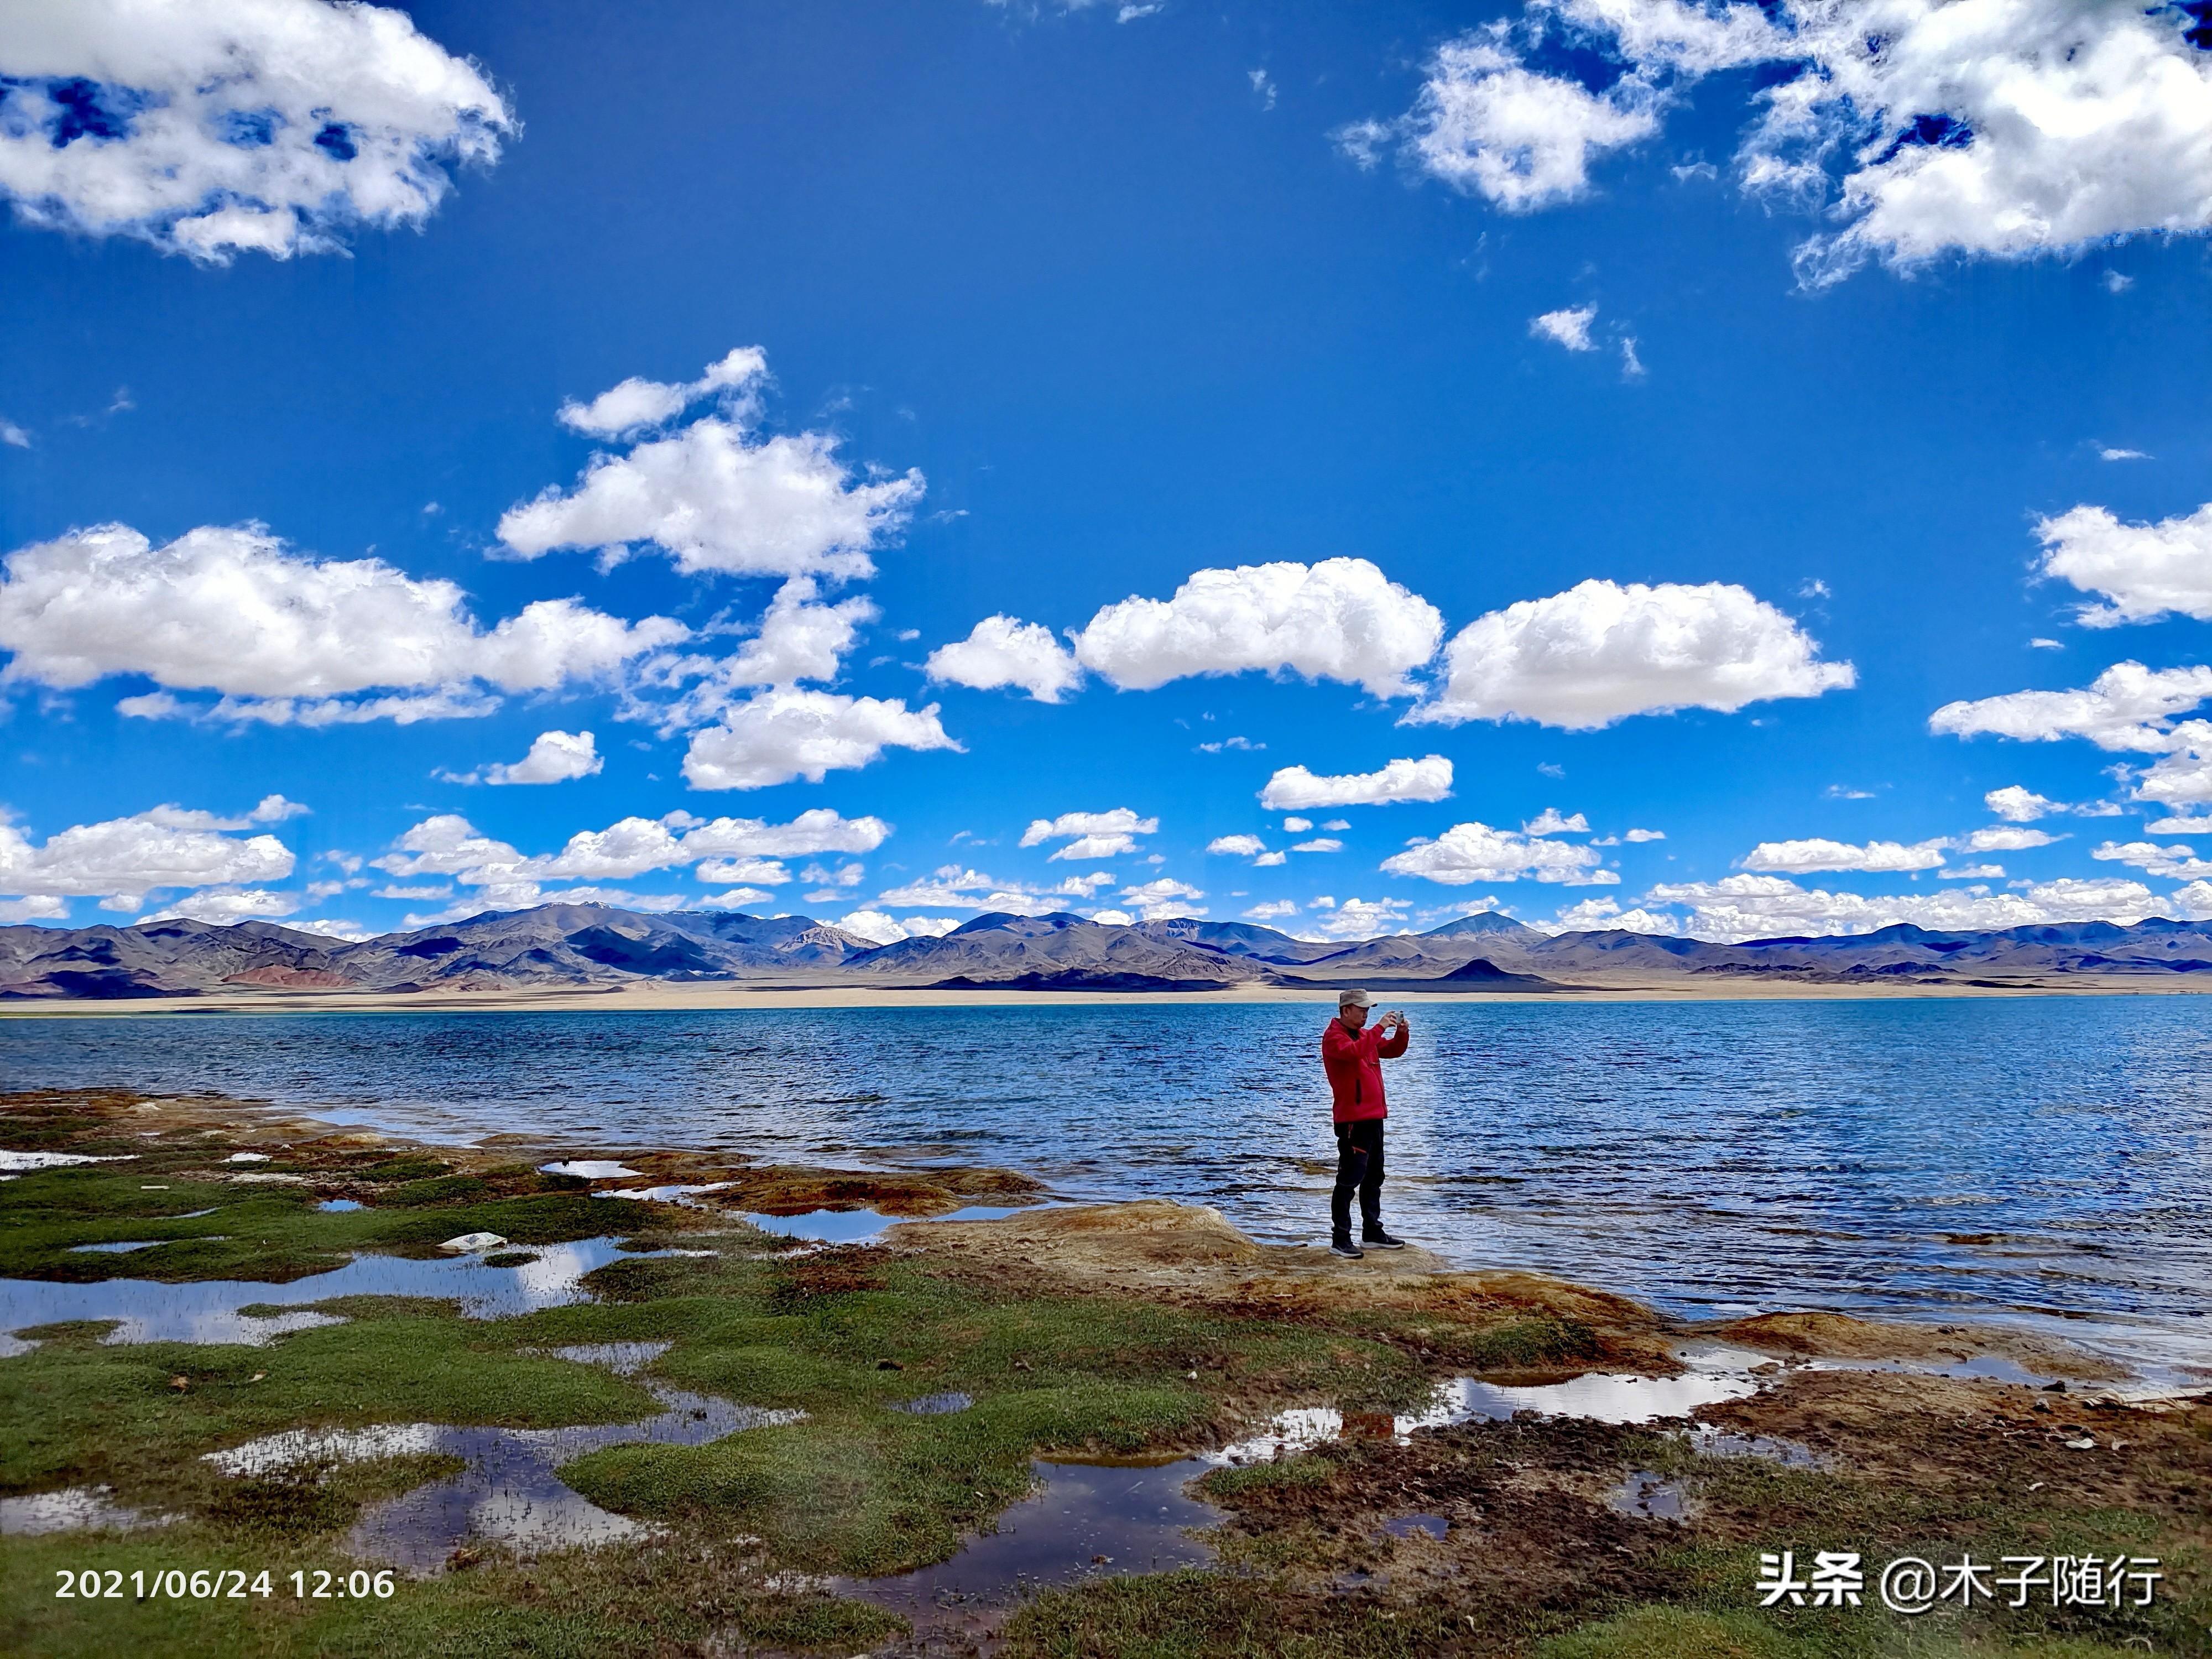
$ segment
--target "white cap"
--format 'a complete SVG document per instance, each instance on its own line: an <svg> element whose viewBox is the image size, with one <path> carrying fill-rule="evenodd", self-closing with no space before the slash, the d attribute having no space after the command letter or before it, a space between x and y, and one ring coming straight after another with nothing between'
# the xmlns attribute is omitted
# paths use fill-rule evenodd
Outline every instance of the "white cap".
<svg viewBox="0 0 2212 1659"><path fill-rule="evenodd" d="M1366 990L1355 988L1340 991L1339 1006L1354 1006L1363 1008L1372 1007L1372 998Z"/></svg>

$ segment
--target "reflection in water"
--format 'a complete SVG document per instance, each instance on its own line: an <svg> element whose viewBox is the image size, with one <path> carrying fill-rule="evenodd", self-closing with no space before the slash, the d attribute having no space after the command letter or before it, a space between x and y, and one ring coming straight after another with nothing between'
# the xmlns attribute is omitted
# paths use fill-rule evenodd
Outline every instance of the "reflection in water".
<svg viewBox="0 0 2212 1659"><path fill-rule="evenodd" d="M1678 1521L1686 1516L1689 1495L1680 1483L1648 1471L1639 1470L1632 1472L1607 1494L1607 1504L1614 1512L1637 1519Z"/></svg>
<svg viewBox="0 0 2212 1659"><path fill-rule="evenodd" d="M835 1580L833 1589L907 1617L923 1636L989 1629L1025 1591L1095 1576L1161 1572L1211 1563L1212 1547L1186 1529L1211 1527L1220 1512L1187 1494L1183 1487L1212 1467L1200 1458L1148 1466L1037 1461L1031 1466L1043 1489L1000 1515L994 1530L975 1537L945 1563L879 1579Z"/></svg>
<svg viewBox="0 0 2212 1659"><path fill-rule="evenodd" d="M882 1215L871 1208L849 1211L817 1210L794 1215L743 1214L742 1218L762 1231L817 1243L844 1243L865 1242L874 1238L891 1226L913 1218ZM970 1206L941 1215L921 1218L929 1221L988 1221L1022 1212L1018 1207Z"/></svg>
<svg viewBox="0 0 2212 1659"><path fill-rule="evenodd" d="M799 1421L805 1413L745 1407L641 1378L665 1410L655 1416L631 1423L530 1430L411 1424L337 1431L291 1431L205 1456L225 1474L263 1476L292 1469L422 1454L451 1455L467 1461L464 1471L374 1505L363 1512L344 1541L349 1552L421 1574L438 1571L459 1545L473 1540L501 1544L525 1556L643 1536L652 1528L595 1505L566 1486L556 1473L561 1463L605 1447L635 1443L698 1446L743 1430ZM557 1357L632 1375L667 1349L666 1342L584 1345L552 1350Z"/></svg>
<svg viewBox="0 0 2212 1659"><path fill-rule="evenodd" d="M111 1486L99 1486L77 1487L22 1497L0 1498L0 1535L29 1535L72 1530L111 1529L121 1530L168 1524L175 1516L143 1512L113 1504Z"/></svg>
<svg viewBox="0 0 2212 1659"><path fill-rule="evenodd" d="M385 1255L359 1255L343 1268L279 1285L233 1280L175 1283L123 1279L77 1284L0 1278L0 1332L69 1321L116 1321L118 1327L102 1340L112 1344L168 1341L263 1345L279 1334L333 1322L330 1316L304 1310L307 1304L350 1295L457 1298L470 1318L496 1318L590 1299L579 1281L595 1269L623 1256L611 1239L598 1238L544 1248L534 1260L511 1267L493 1267L469 1260L415 1261ZM248 1315L240 1310L263 1304L301 1310L268 1316Z"/></svg>

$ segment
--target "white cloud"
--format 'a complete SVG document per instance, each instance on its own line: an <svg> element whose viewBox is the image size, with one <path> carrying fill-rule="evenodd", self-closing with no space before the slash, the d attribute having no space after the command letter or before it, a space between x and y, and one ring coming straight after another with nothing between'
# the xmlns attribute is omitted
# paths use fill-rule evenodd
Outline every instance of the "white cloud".
<svg viewBox="0 0 2212 1659"><path fill-rule="evenodd" d="M704 896L696 902L696 908L719 910L741 910L775 902L775 895L763 890L748 886L738 886L717 894Z"/></svg>
<svg viewBox="0 0 2212 1659"><path fill-rule="evenodd" d="M264 797L248 813L226 816L197 809L184 809L165 803L137 816L136 820L172 829L235 831L255 826L277 823L310 813L311 808L288 799L280 793L271 793Z"/></svg>
<svg viewBox="0 0 2212 1659"><path fill-rule="evenodd" d="M940 867L927 879L908 883L878 894L876 905L893 908L951 908L1036 915L1048 914L1064 908L1062 902L1038 896L1018 883L1003 883L974 869L953 865Z"/></svg>
<svg viewBox="0 0 2212 1659"><path fill-rule="evenodd" d="M1613 884L1619 877L1601 866L1601 855L1589 848L1492 828L1477 821L1454 825L1436 840L1417 839L1405 851L1384 860L1380 867L1386 873L1420 877L1448 885L1513 881L1525 877L1541 882L1580 885Z"/></svg>
<svg viewBox="0 0 2212 1659"><path fill-rule="evenodd" d="M2093 629L2154 621L2171 614L2212 621L2212 503L2191 514L2150 523L2124 523L2105 507L2083 505L2038 522L2035 532L2045 550L2039 569L2043 575L2062 579L2082 592L2100 594L2106 603L2081 606L2075 619Z"/></svg>
<svg viewBox="0 0 2212 1659"><path fill-rule="evenodd" d="M0 895L42 900L104 895L112 908L133 911L153 890L245 886L286 878L295 869L295 854L272 835L260 834L240 839L204 825L235 822L166 807L154 812L65 829L36 847L19 827L0 820Z"/></svg>
<svg viewBox="0 0 2212 1659"><path fill-rule="evenodd" d="M1241 834L1215 837L1206 848L1206 854L1212 854L1256 857L1267 850L1261 838L1255 835Z"/></svg>
<svg viewBox="0 0 2212 1659"><path fill-rule="evenodd" d="M2003 866L1993 864L1981 864L1971 866L1946 868L1938 872L1938 878L1944 881L1960 880L1985 880L2003 878L2007 873Z"/></svg>
<svg viewBox="0 0 2212 1659"><path fill-rule="evenodd" d="M2212 696L2212 665L2152 671L2131 659L2109 667L2087 689L2057 691L2024 691L1945 704L1929 717L1931 732L1967 737L1986 733L2025 741L2053 741L2081 737L2106 750L2156 753L2175 747L2178 737L2171 721Z"/></svg>
<svg viewBox="0 0 2212 1659"><path fill-rule="evenodd" d="M531 559L562 547L599 550L608 561L622 558L635 543L659 545L683 572L857 578L872 573L871 551L902 530L926 487L919 471L856 480L836 456L836 438L817 431L756 438L750 428L757 411L749 397L738 397L720 415L706 415L669 435L645 439L621 455L596 454L571 492L551 488L501 515L499 538L514 555ZM629 395L604 417L613 421L654 407L651 382L635 382L648 391ZM597 403L586 410L563 409L566 420L592 419ZM758 377L749 374L738 384L748 391ZM664 388L672 398L692 388Z"/></svg>
<svg viewBox="0 0 2212 1659"><path fill-rule="evenodd" d="M1776 842L1760 842L1741 860L1744 868L1755 871L1801 872L1824 871L1896 872L1929 869L1942 866L1945 842L1932 841L1909 846L1895 842L1874 842L1860 847L1818 837Z"/></svg>
<svg viewBox="0 0 2212 1659"><path fill-rule="evenodd" d="M878 758L887 746L921 750L958 750L961 746L945 733L938 718L938 704L910 711L902 700L854 696L779 687L726 708L720 724L693 733L684 764L684 777L698 790L766 787L799 778L818 784L828 770L860 769Z"/></svg>
<svg viewBox="0 0 2212 1659"><path fill-rule="evenodd" d="M1987 792L1984 796L1985 805L1996 817L2013 823L2031 823L2040 817L2064 810L2062 805L2019 785L2014 785Z"/></svg>
<svg viewBox="0 0 2212 1659"><path fill-rule="evenodd" d="M1631 828L1624 833L1624 840L1632 843L1644 843L1666 840L1665 831L1638 828Z"/></svg>
<svg viewBox="0 0 2212 1659"><path fill-rule="evenodd" d="M207 712L216 717L306 724L489 711L497 701L469 688L477 680L509 692L555 690L576 682L606 682L638 655L689 636L682 624L657 616L633 624L566 599L536 602L484 632L466 615L463 590L446 580L415 580L378 559L319 561L295 554L257 526L197 529L158 549L137 531L116 524L17 549L0 566L0 647L14 653L0 680L71 690L115 674L143 674L167 688L222 691L227 701ZM342 695L376 687L435 688L422 699L383 698L348 704ZM191 712L158 693L126 711L153 716Z"/></svg>
<svg viewBox="0 0 2212 1659"><path fill-rule="evenodd" d="M2155 459L2146 452L2131 448L2101 447L2098 450L2099 459L2109 462L2118 462Z"/></svg>
<svg viewBox="0 0 2212 1659"><path fill-rule="evenodd" d="M1404 902L1388 898L1372 901L1352 897L1326 907L1330 913L1316 923L1314 933L1307 936L1340 939L1363 939L1403 931L1407 907ZM1322 908L1316 899L1316 908Z"/></svg>
<svg viewBox="0 0 2212 1659"><path fill-rule="evenodd" d="M1118 896L1126 903L1136 908L1143 921L1154 921L1206 915L1204 907L1195 907L1188 902L1206 896L1202 890L1179 881L1163 878L1146 884L1123 888Z"/></svg>
<svg viewBox="0 0 2212 1659"><path fill-rule="evenodd" d="M2040 830L2014 825L1988 827L1976 830L1951 844L1960 850L1974 854L2027 850L2053 844L2062 838Z"/></svg>
<svg viewBox="0 0 2212 1659"><path fill-rule="evenodd" d="M2212 861L2198 858L2191 846L2176 843L2162 847L2144 841L2122 844L2107 842L2093 851L2092 857L2102 861L2116 861L2139 868L2154 878L2173 879L2202 879L2212 876Z"/></svg>
<svg viewBox="0 0 2212 1659"><path fill-rule="evenodd" d="M1056 703L1082 683L1083 673L1073 653L1044 626L994 614L977 623L967 638L937 648L927 659L926 671L931 678L981 690L1017 686L1041 702Z"/></svg>
<svg viewBox="0 0 2212 1659"><path fill-rule="evenodd" d="M562 404L556 418L574 430L600 437L618 437L665 424L700 399L718 393L733 410L750 415L757 405L758 392L768 378L765 352L758 347L735 348L720 361L708 366L698 381L674 384L630 377L584 405L571 400Z"/></svg>
<svg viewBox="0 0 2212 1659"><path fill-rule="evenodd" d="M1443 621L1435 606L1388 579L1368 560L1338 557L1308 565L1287 562L1197 571L1166 601L1136 597L1102 608L1076 639L1076 660L1122 690L1152 690L1182 677L1261 671L1357 684L1379 697L1410 695L1409 674L1435 655Z"/></svg>
<svg viewBox="0 0 2212 1659"><path fill-rule="evenodd" d="M1297 854L1327 854L1342 851L1344 844L1340 839L1322 837L1298 843L1289 848L1291 852Z"/></svg>
<svg viewBox="0 0 2212 1659"><path fill-rule="evenodd" d="M1267 901L1255 905L1243 913L1246 919L1264 923L1296 915L1299 908L1294 902L1287 900Z"/></svg>
<svg viewBox="0 0 2212 1659"><path fill-rule="evenodd" d="M142 919L148 922L182 919L228 925L249 920L288 918L300 907L300 895L259 889L220 887L193 893Z"/></svg>
<svg viewBox="0 0 2212 1659"><path fill-rule="evenodd" d="M836 679L861 626L878 615L872 602L859 596L832 605L817 603L817 587L812 578L797 577L782 583L750 635L738 652L720 659L693 653L669 653L648 659L638 666L635 678L640 685L660 689L690 684L675 700L659 707L636 697L624 713L651 720L665 736L713 722L739 700L739 692L760 687L787 687L803 681Z"/></svg>
<svg viewBox="0 0 2212 1659"><path fill-rule="evenodd" d="M1683 931L1698 938L1725 943L1779 936L1863 933L1904 921L1938 931L1986 931L2056 922L2103 920L2129 923L2171 912L2172 905L2133 880L2066 878L1996 893L1978 887L1910 894L1870 896L1802 888L1778 876L1744 874L1710 882L1654 886L1643 902L1689 907Z"/></svg>
<svg viewBox="0 0 2212 1659"><path fill-rule="evenodd" d="M2212 225L2212 56L2193 48L2180 7L2146 8L2131 0L1785 0L1771 8L1692 6L1677 0L1532 0L1518 19L1468 33L1439 50L1410 113L1395 124L1361 122L1340 132L1339 143L1366 163L1395 136L1420 170L1511 211L1550 205L1586 194L1594 161L1656 134L1662 117L1700 79L1722 70L1766 66L1752 96L1758 112L1735 161L1745 191L1829 210L1842 228L1808 238L1796 253L1802 280L1817 286L1874 258L1907 270L1947 253L2015 258L2076 248L2137 233L2195 233ZM1550 36L1620 70L1608 85L1531 70L1526 56Z"/></svg>
<svg viewBox="0 0 2212 1659"><path fill-rule="evenodd" d="M2174 891L2165 908L2165 914L2175 920L2212 920L2212 882L2197 879Z"/></svg>
<svg viewBox="0 0 2212 1659"><path fill-rule="evenodd" d="M1603 154L1649 138L1660 128L1656 102L1648 86L1626 79L1605 94L1593 94L1575 82L1527 70L1508 45L1505 26L1497 25L1449 42L1437 50L1413 111L1393 128L1366 121L1340 131L1338 143L1370 166L1375 152L1393 136L1402 138L1405 155L1414 166L1466 193L1481 196L1508 212L1529 211L1586 194L1591 163Z"/></svg>
<svg viewBox="0 0 2212 1659"><path fill-rule="evenodd" d="M30 448L33 441L30 433L19 425L4 418L0 418L0 443L14 447Z"/></svg>
<svg viewBox="0 0 2212 1659"><path fill-rule="evenodd" d="M1856 683L1851 665L1820 661L1818 645L1784 613L1735 585L1620 584L1592 579L1547 599L1519 602L1477 619L1455 636L1445 651L1446 684L1406 714L1407 723L1521 719L1576 730L1599 728L1632 715L1697 707L1731 713L1752 702L1782 697L1814 696Z"/></svg>
<svg viewBox="0 0 2212 1659"><path fill-rule="evenodd" d="M589 730L575 733L550 729L535 738L524 759L513 763L496 763L461 775L441 772L437 775L447 781L463 784L515 785L544 785L574 780L600 773L605 761L596 751L594 735Z"/></svg>
<svg viewBox="0 0 2212 1659"><path fill-rule="evenodd" d="M726 817L690 823L681 842L684 860L710 855L801 857L834 853L862 854L875 851L891 835L891 826L872 815L847 819L833 809L816 808L801 812L786 824L762 820Z"/></svg>
<svg viewBox="0 0 2212 1659"><path fill-rule="evenodd" d="M762 883L771 886L787 884L794 878L781 860L759 858L732 860L711 860L702 862L694 872L696 878L704 884Z"/></svg>
<svg viewBox="0 0 2212 1659"><path fill-rule="evenodd" d="M1269 779L1258 799L1267 811L1439 801L1450 797L1454 776L1453 763L1444 756L1431 755L1424 757L1392 759L1376 773L1318 776L1302 765L1279 769Z"/></svg>
<svg viewBox="0 0 2212 1659"><path fill-rule="evenodd" d="M1598 312L1595 304L1583 307L1551 311L1532 319L1528 329L1533 337L1552 340L1572 352L1589 352L1596 349L1589 331Z"/></svg>
<svg viewBox="0 0 2212 1659"><path fill-rule="evenodd" d="M1142 818L1129 808L1119 807L1103 812L1068 812L1051 819L1034 819L1026 829L1018 844L1025 848L1058 839L1068 842L1048 855L1048 860L1087 861L1122 856L1139 850L1134 836L1155 834L1158 826L1158 817Z"/></svg>
<svg viewBox="0 0 2212 1659"><path fill-rule="evenodd" d="M1285 832L1290 834L1302 834L1313 829L1312 820L1300 816L1291 816L1283 818L1281 827Z"/></svg>
<svg viewBox="0 0 2212 1659"><path fill-rule="evenodd" d="M178 5L161 0L3 0L0 13L0 188L23 222L92 235L125 234L216 264L241 248L281 258L337 247L343 231L359 223L389 228L423 223L450 187L449 164L493 161L514 118L480 70L420 33L399 9L310 0L233 0L222 5Z"/></svg>
<svg viewBox="0 0 2212 1659"><path fill-rule="evenodd" d="M836 927L878 945L888 945L906 938L939 938L961 925L956 919L921 917L896 919L879 910L863 909L851 912L834 921Z"/></svg>
<svg viewBox="0 0 2212 1659"><path fill-rule="evenodd" d="M1589 834L1590 827L1584 814L1577 812L1570 816L1563 816L1554 808L1547 806L1535 819L1523 825L1523 833L1534 838L1564 833Z"/></svg>

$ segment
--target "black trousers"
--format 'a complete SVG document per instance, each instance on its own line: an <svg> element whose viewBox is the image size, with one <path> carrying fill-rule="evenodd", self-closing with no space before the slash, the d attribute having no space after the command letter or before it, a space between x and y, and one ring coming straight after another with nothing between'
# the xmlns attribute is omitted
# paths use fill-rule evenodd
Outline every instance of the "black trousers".
<svg viewBox="0 0 2212 1659"><path fill-rule="evenodd" d="M1359 1196L1364 1230L1370 1234L1381 1231L1380 1194L1384 1176L1384 1119L1378 1118L1338 1123L1334 1126L1339 1148L1338 1170L1331 1200L1332 1231L1336 1237L1348 1237L1350 1231L1350 1203L1355 1189Z"/></svg>

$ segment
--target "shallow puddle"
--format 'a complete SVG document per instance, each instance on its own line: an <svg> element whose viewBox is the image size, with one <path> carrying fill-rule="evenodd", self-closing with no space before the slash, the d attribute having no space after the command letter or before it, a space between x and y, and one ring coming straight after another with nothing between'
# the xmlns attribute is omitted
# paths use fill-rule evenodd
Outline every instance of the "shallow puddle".
<svg viewBox="0 0 2212 1659"><path fill-rule="evenodd" d="M535 1431L419 1424L378 1425L360 1430L286 1431L205 1457L227 1475L260 1476L338 1463L424 1454L456 1455L467 1461L464 1471L366 1509L345 1539L348 1552L422 1575L440 1570L457 1547L474 1540L501 1544L525 1556L640 1537L653 1528L591 1503L561 1481L556 1468L571 1459L608 1446L644 1443L696 1447L745 1429L799 1421L805 1413L752 1407L641 1379L665 1409L656 1416L629 1423ZM667 1350L666 1342L588 1344L551 1350L559 1358L632 1375Z"/></svg>
<svg viewBox="0 0 2212 1659"><path fill-rule="evenodd" d="M1688 1513L1688 1495L1681 1483L1648 1471L1632 1472L1607 1494L1607 1505L1616 1513L1637 1519L1680 1521Z"/></svg>
<svg viewBox="0 0 2212 1659"><path fill-rule="evenodd" d="M1440 1541L1449 1534L1449 1522L1443 1517L1426 1514L1418 1514L1389 1518L1382 1524L1382 1531L1391 1536L1401 1539L1421 1535Z"/></svg>
<svg viewBox="0 0 2212 1659"><path fill-rule="evenodd" d="M65 1531L105 1529L123 1530L168 1524L175 1516L143 1512L113 1504L111 1487L102 1486L72 1488L27 1496L0 1498L0 1535L33 1535Z"/></svg>
<svg viewBox="0 0 2212 1659"><path fill-rule="evenodd" d="M82 1244L69 1248L71 1253L125 1253L157 1247L162 1244L179 1241L167 1240L153 1240Z"/></svg>
<svg viewBox="0 0 2212 1659"><path fill-rule="evenodd" d="M1759 1384L1748 1376L1692 1372L1668 1379L1595 1372L1558 1383L1512 1387L1471 1378L1457 1378L1440 1385L1430 1406L1418 1413L1398 1415L1341 1412L1333 1407L1304 1407L1282 1413L1261 1432L1206 1454L1209 1461L1244 1463L1303 1451L1340 1437L1404 1439L1415 1431L1451 1426L1472 1421L1507 1421L1522 1411L1619 1425L1632 1425L1686 1416L1698 1408L1755 1393Z"/></svg>
<svg viewBox="0 0 2212 1659"><path fill-rule="evenodd" d="M109 1157L40 1152L29 1152L0 1149L0 1170L17 1174L59 1167L118 1161L130 1161L138 1155L118 1155Z"/></svg>
<svg viewBox="0 0 2212 1659"><path fill-rule="evenodd" d="M890 1226L915 1221L952 1222L994 1220L1022 1212L1022 1206L968 1206L939 1216L922 1218L886 1216L869 1209L848 1211L820 1210L787 1216L747 1212L740 1218L763 1231L815 1243L847 1243L871 1241Z"/></svg>
<svg viewBox="0 0 2212 1659"><path fill-rule="evenodd" d="M907 1617L923 1638L988 1632L1027 1591L1098 1576L1161 1572L1212 1563L1213 1550L1187 1529L1209 1528L1220 1519L1219 1510L1185 1493L1183 1487L1212 1467L1206 1458L1190 1458L1155 1465L1035 1462L1031 1468L1044 1489L1000 1514L994 1531L975 1537L949 1560L908 1573L878 1578L832 1580L834 1590Z"/></svg>
<svg viewBox="0 0 2212 1659"><path fill-rule="evenodd" d="M358 1211L363 1207L358 1200L340 1198L321 1200L316 1206L317 1210L325 1212L346 1212Z"/></svg>
<svg viewBox="0 0 2212 1659"><path fill-rule="evenodd" d="M541 1172L573 1176L590 1180L614 1179L637 1176L641 1173L616 1160L597 1159L574 1159L551 1163L539 1166Z"/></svg>
<svg viewBox="0 0 2212 1659"><path fill-rule="evenodd" d="M1692 1449L1700 1455L1723 1458L1753 1458L1773 1462L1788 1468L1811 1469L1827 1468L1830 1461L1800 1443L1783 1438L1721 1430L1702 1424L1693 1424L1687 1437Z"/></svg>
<svg viewBox="0 0 2212 1659"><path fill-rule="evenodd" d="M915 1414L931 1415L954 1413L969 1409L974 1403L972 1397L964 1392L947 1391L894 1404L893 1409Z"/></svg>
<svg viewBox="0 0 2212 1659"><path fill-rule="evenodd" d="M224 1280L174 1283L121 1279L78 1284L0 1278L0 1333L67 1321L115 1321L118 1328L102 1340L110 1343L172 1341L258 1346L285 1332L333 1322L329 1316L306 1311L304 1305L347 1295L401 1296L456 1299L470 1318L503 1317L591 1299L580 1280L615 1260L630 1259L608 1237L540 1248L533 1260L507 1267L492 1267L473 1260L416 1261L380 1255L357 1255L345 1267L283 1284ZM240 1310L256 1305L289 1306L301 1310L261 1317Z"/></svg>

